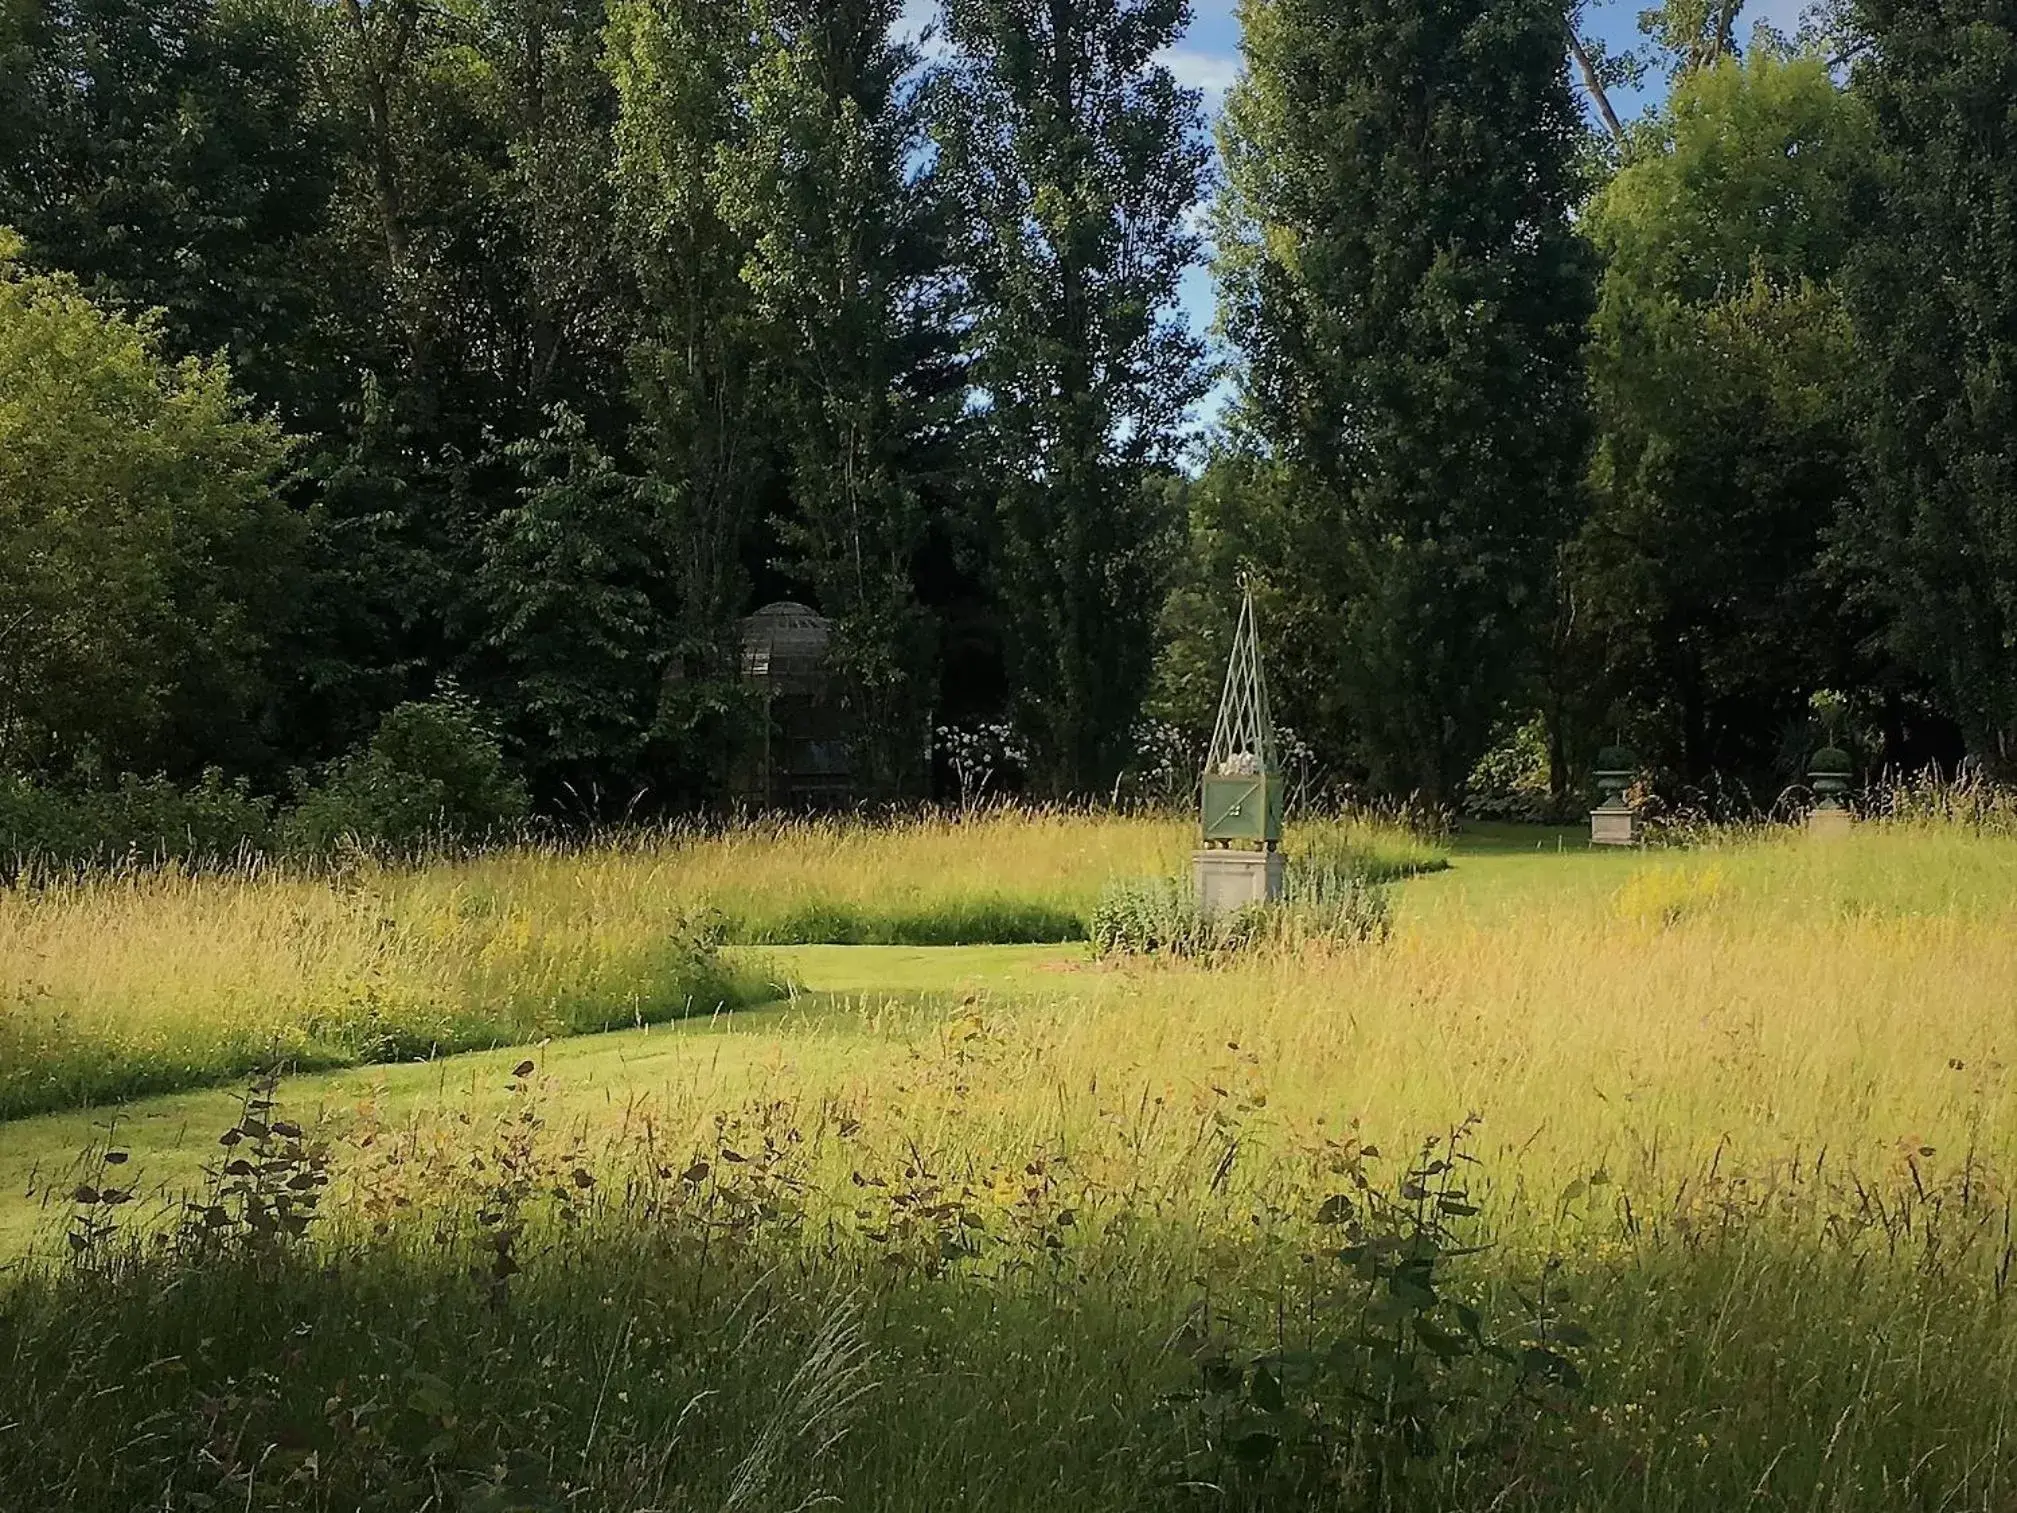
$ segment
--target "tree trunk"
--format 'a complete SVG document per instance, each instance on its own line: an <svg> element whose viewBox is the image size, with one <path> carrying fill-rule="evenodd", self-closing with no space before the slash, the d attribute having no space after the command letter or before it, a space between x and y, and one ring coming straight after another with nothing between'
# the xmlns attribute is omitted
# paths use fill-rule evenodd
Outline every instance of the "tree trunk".
<svg viewBox="0 0 2017 1513"><path fill-rule="evenodd" d="M1577 65L1586 88L1590 94L1612 138L1621 144L1625 139L1624 130L1608 98L1608 94L1598 75L1592 59L1579 37L1572 21L1566 21L1565 26L1570 52Z"/></svg>

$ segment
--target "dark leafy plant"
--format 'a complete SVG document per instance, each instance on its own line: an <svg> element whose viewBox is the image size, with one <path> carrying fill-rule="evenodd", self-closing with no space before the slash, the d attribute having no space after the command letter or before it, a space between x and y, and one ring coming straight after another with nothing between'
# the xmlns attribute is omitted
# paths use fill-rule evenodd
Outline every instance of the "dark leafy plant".
<svg viewBox="0 0 2017 1513"><path fill-rule="evenodd" d="M525 820L530 805L526 787L507 766L500 742L478 706L451 686L428 701L402 704L387 715L368 745L338 763L322 786L306 792L288 827L297 844L314 852L328 851L345 835L402 849L434 842L480 839Z"/></svg>
<svg viewBox="0 0 2017 1513"><path fill-rule="evenodd" d="M225 1252L269 1257L303 1238L318 1215L321 1199L331 1179L327 1151L310 1141L301 1126L277 1115L278 1073L266 1073L252 1083L243 1101L240 1117L218 1140L223 1152L206 1168L204 1189L187 1204L180 1240L184 1249L197 1257Z"/></svg>
<svg viewBox="0 0 2017 1513"><path fill-rule="evenodd" d="M1416 1483L1446 1483L1469 1463L1515 1461L1544 1418L1562 1411L1584 1382L1573 1354L1589 1343L1588 1332L1561 1316L1562 1293L1552 1261L1532 1299L1516 1293L1526 1314L1510 1331L1488 1330L1479 1290L1453 1278L1456 1263L1485 1251L1460 1233L1480 1215L1465 1178L1477 1161L1462 1149L1475 1124L1474 1115L1444 1139L1431 1138L1391 1190L1375 1181L1368 1166L1381 1152L1354 1139L1333 1143L1333 1170L1343 1180L1313 1216L1323 1241L1308 1256L1315 1277L1301 1339L1281 1334L1267 1349L1246 1348L1203 1318L1192 1328L1194 1379L1164 1401L1184 1450L1170 1480L1181 1493L1208 1484L1225 1494L1218 1506L1283 1507L1325 1492L1347 1506L1384 1506Z"/></svg>
<svg viewBox="0 0 2017 1513"><path fill-rule="evenodd" d="M66 1258L73 1267L87 1271L104 1269L119 1254L118 1210L135 1199L134 1184L126 1170L131 1154L115 1142L116 1129L108 1132L103 1142L86 1151L78 1163L78 1180L70 1192L71 1217L65 1233Z"/></svg>

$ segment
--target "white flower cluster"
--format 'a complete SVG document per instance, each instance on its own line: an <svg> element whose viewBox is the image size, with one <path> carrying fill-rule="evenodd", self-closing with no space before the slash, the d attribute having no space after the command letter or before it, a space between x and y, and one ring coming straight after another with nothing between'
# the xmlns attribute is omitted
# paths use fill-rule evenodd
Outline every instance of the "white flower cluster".
<svg viewBox="0 0 2017 1513"><path fill-rule="evenodd" d="M959 788L961 806L968 809L980 802L997 779L1011 772L1026 772L1030 758L1026 743L1013 726L1006 722L985 722L970 726L939 726L934 733L936 751L946 761Z"/></svg>
<svg viewBox="0 0 2017 1513"><path fill-rule="evenodd" d="M1139 798L1166 801L1180 800L1193 792L1203 755L1197 743L1180 727L1167 721L1144 717L1131 731L1132 757L1116 785L1115 798L1117 802L1124 790Z"/></svg>
<svg viewBox="0 0 2017 1513"><path fill-rule="evenodd" d="M1276 728L1277 746L1284 771L1307 777L1316 764L1316 752L1293 728L1283 725Z"/></svg>

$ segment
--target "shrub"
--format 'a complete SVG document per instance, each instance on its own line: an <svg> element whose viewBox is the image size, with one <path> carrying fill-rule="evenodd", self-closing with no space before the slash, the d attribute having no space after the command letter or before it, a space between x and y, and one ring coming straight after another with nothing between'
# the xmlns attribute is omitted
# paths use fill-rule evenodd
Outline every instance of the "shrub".
<svg viewBox="0 0 2017 1513"><path fill-rule="evenodd" d="M1391 904L1385 889L1367 880L1357 862L1330 857L1293 861L1288 869L1283 900L1275 906L1256 904L1220 916L1207 915L1200 906L1190 878L1157 878L1122 881L1109 885L1092 913L1088 929L1095 956L1158 955L1183 959L1216 959L1259 944L1352 943L1385 938L1391 931Z"/></svg>
<svg viewBox="0 0 2017 1513"><path fill-rule="evenodd" d="M1162 955L1180 958L1206 958L1226 954L1252 943L1265 928L1266 906L1255 905L1225 915L1209 916L1201 909L1192 882L1185 878L1153 878L1119 881L1106 887L1089 920L1089 934L1095 955Z"/></svg>
<svg viewBox="0 0 2017 1513"><path fill-rule="evenodd" d="M368 744L334 765L322 786L306 790L288 825L291 838L300 849L325 853L347 836L400 849L483 838L522 822L529 813L529 797L523 782L509 771L496 735L472 700L450 688L427 702L408 702L389 712Z"/></svg>
<svg viewBox="0 0 2017 1513"><path fill-rule="evenodd" d="M1365 861L1355 854L1331 855L1320 851L1292 857L1286 873L1283 907L1273 929L1276 935L1350 942L1384 939L1391 933L1392 908L1389 892L1369 878Z"/></svg>
<svg viewBox="0 0 2017 1513"><path fill-rule="evenodd" d="M1544 722L1538 715L1512 730L1500 743L1479 760L1464 785L1463 812L1470 819L1527 823L1551 823L1560 820L1562 805L1550 791L1549 753Z"/></svg>
<svg viewBox="0 0 2017 1513"><path fill-rule="evenodd" d="M109 791L67 790L36 785L24 778L0 778L0 876L15 873L25 866L70 867L111 864L126 860L218 862L267 849L273 840L275 804L252 793L245 780L230 781L211 768L194 788L180 789L163 777L145 779L128 774Z"/></svg>
<svg viewBox="0 0 2017 1513"><path fill-rule="evenodd" d="M122 776L115 787L95 790L44 786L23 777L0 776L0 879L32 869L180 862L210 865L283 851L325 856L346 838L398 850L485 838L524 822L530 810L527 789L507 766L499 743L474 703L452 689L425 703L406 703L388 714L370 743L332 766L320 787L302 781L299 804L284 816L273 799L254 794L245 779L229 780L211 768L193 788L180 788L164 777Z"/></svg>

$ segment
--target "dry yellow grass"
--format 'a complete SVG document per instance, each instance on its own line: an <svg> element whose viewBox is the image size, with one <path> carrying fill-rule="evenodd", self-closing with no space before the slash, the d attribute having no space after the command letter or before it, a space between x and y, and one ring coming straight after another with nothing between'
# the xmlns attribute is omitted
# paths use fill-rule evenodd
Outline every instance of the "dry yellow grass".
<svg viewBox="0 0 2017 1513"><path fill-rule="evenodd" d="M334 881L269 874L237 879L153 873L0 896L0 1112L205 1084L270 1059L312 1067L446 1048L517 1042L611 1024L744 1000L748 994L693 951L686 922L693 901L666 881L662 864L571 866L559 857L526 857L409 873L366 867Z"/></svg>
<svg viewBox="0 0 2017 1513"><path fill-rule="evenodd" d="M722 974L691 943L710 928L747 942L1057 940L1082 932L1084 914L1109 878L1177 868L1189 841L1181 821L1006 812L874 827L838 822L785 824L718 835L650 834L574 851L528 847L412 871L361 862L333 876L138 874L0 892L0 1116L214 1083L265 1061L287 1061L304 1069L530 1040L751 1001L763 984ZM1332 827L1392 864L1431 854L1404 834L1368 824Z"/></svg>
<svg viewBox="0 0 2017 1513"><path fill-rule="evenodd" d="M1516 1333L1544 1264L1589 1332L1586 1390L1549 1429L1552 1461L1475 1504L1527 1508L1949 1508L2001 1513L2017 1493L2017 1334L2008 1311L2017 1115L2017 845L1940 825L1898 825L1826 845L1781 835L1645 855L1459 850L1453 871L1403 884L1391 940L1246 958L1223 967L1028 968L995 992L969 984L979 953L861 952L904 971L905 992L866 990L704 1025L557 1044L540 1054L547 1191L585 1160L603 1171L599 1216L528 1233L530 1275L547 1277L539 1343L428 1357L486 1402L536 1356L541 1403L555 1390L545 1351L567 1356L580 1421L600 1413L607 1361L565 1341L608 1338L612 1297L651 1298L643 1317L707 1317L700 1267L740 1297L743 1262L662 1259L690 1221L710 1246L743 1234L753 1275L785 1275L814 1315L827 1284L873 1297L885 1398L831 1472L855 1503L893 1507L985 1505L1128 1505L1120 1452L1190 1366L1175 1344L1201 1316L1251 1350L1335 1332L1336 1234L1310 1222L1339 1181L1339 1153L1376 1143L1385 1172L1470 1113L1485 1256L1463 1259L1453 1288ZM983 830L788 834L566 858L517 855L377 884L404 918L462 920L442 899L575 900L576 929L710 899L761 935L762 907L868 910L891 891L907 910L989 887L1006 867L1067 899L1090 872L1152 871L1182 854L1183 831L1140 823L994 819ZM289 1109L337 1108L330 1227L452 1305L461 1274L434 1237L489 1174L522 1109L492 1126L513 1054L296 1082ZM325 1376L403 1369L404 1293L366 1290L376 1326L335 1346ZM182 1152L153 1147L146 1119L125 1132L144 1181L212 1146L207 1104ZM669 1413L703 1390L770 1391L736 1359L659 1392ZM226 1328L229 1290L206 1299L200 1273L175 1326L199 1341ZM201 935L203 912L171 886L183 914L158 939ZM108 1381L127 1369L123 1334L103 1329ZM395 1192L417 1215L365 1237ZM71 1344L50 1344L38 1369L69 1371ZM801 953L811 987L834 958ZM60 1120L33 1131L53 1151Z"/></svg>
<svg viewBox="0 0 2017 1513"><path fill-rule="evenodd" d="M1218 968L1088 969L954 1010L863 994L851 1012L741 1036L737 1057L683 1066L676 1101L695 1122L744 1096L842 1097L903 1138L964 1161L1053 1142L1141 1157L1163 1140L1172 1192L1195 1186L1173 1170L1195 1154L1198 1122L1235 1094L1250 1160L1351 1124L1402 1148L1475 1112L1484 1120L1473 1146L1501 1198L1547 1209L1566 1184L1597 1169L1645 1203L1666 1203L1709 1172L1768 1181L1796 1160L1876 1183L1908 1179L1907 1156L1929 1184L1973 1161L1983 1183L2017 1170L2017 846L1962 837L1872 833L1828 850L1794 840L1634 858L1460 858L1453 873L1406 883L1397 934L1385 945L1273 956ZM926 1062L954 1054L973 1070L958 1078L925 1074Z"/></svg>
<svg viewBox="0 0 2017 1513"><path fill-rule="evenodd" d="M2017 1129L2010 1063L2017 1016L2017 845L1938 827L1895 826L1827 846L1792 838L1641 857L1465 856L1453 873L1406 885L1398 935L1386 948L1269 959L1218 971L1088 975L1001 1012L1059 1082L1184 1086L1239 1039L1283 1117L1361 1116L1371 1128L1424 1128L1474 1110L1529 1175L1591 1162L1677 1173L1721 1147L1762 1160L1827 1145L1843 1159L1888 1160L1908 1138L1953 1156L1971 1141L2000 1148ZM416 872L362 870L343 879L141 876L0 897L0 1032L12 1045L114 1048L137 1065L202 1055L204 1041L312 1054L316 1040L369 1025L468 1045L467 1024L503 1042L551 1032L583 1003L612 1020L661 1008L666 944L697 909L721 909L757 939L794 919L929 916L1003 904L1080 909L1106 879L1179 866L1189 838L1180 822L998 815L965 824L800 825L718 839L663 839L575 854L523 851ZM1033 1101L1021 1077L1003 1076L992 1093L1011 1107Z"/></svg>

